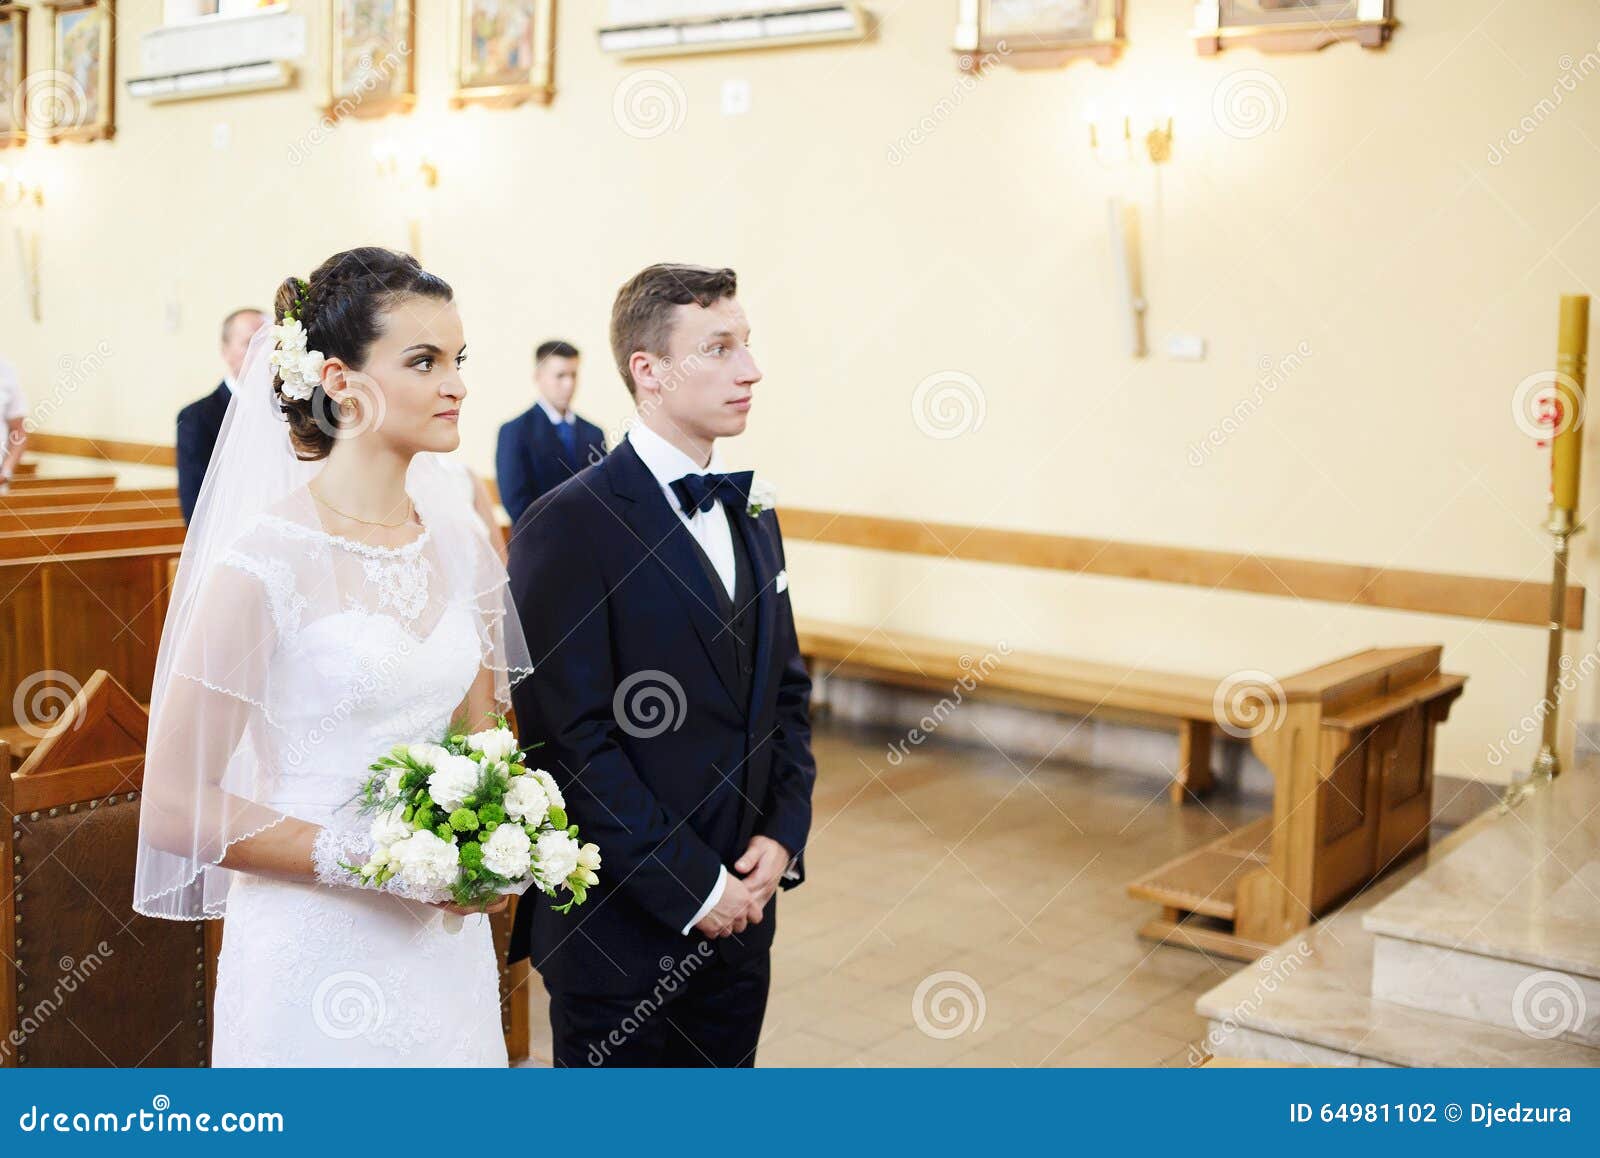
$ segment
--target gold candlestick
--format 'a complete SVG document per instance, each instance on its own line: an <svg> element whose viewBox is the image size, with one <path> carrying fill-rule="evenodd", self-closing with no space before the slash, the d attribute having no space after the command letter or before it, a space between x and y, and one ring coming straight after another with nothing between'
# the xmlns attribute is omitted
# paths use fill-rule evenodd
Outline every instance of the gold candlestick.
<svg viewBox="0 0 1600 1158"><path fill-rule="evenodd" d="M1564 652L1565 607L1570 539L1582 529L1577 520L1579 479L1580 475L1589 307L1588 295L1562 295L1555 380L1559 399L1558 428L1552 444L1552 480L1549 518L1546 527L1554 537L1553 574L1550 592L1547 657L1540 751L1533 762L1528 780L1509 789L1504 799L1507 807L1559 775L1562 768L1557 750L1561 662Z"/></svg>

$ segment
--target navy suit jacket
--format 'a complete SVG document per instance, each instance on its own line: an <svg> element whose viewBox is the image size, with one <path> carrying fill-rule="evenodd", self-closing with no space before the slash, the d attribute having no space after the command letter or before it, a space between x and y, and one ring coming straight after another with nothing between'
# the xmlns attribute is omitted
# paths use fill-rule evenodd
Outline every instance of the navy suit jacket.
<svg viewBox="0 0 1600 1158"><path fill-rule="evenodd" d="M785 558L776 512L727 511L734 532L743 536L753 572L758 628L747 704L713 659L724 625L707 568L695 557L700 548L630 443L540 499L518 522L510 543L510 583L535 669L512 693L522 743L543 743L528 758L554 775L584 840L599 843L603 859L599 882L583 905L562 916L535 890L518 902L509 959L528 955L551 989L597 994L647 993L663 973L662 961L696 952L701 935L681 932L713 890L721 866L732 866L755 833L771 836L798 858L809 835L815 767L810 746L810 681L800 655L788 593L777 589ZM737 962L767 952L774 936L776 895L758 925L709 943L712 952ZM801 856L784 888L804 880Z"/></svg>
<svg viewBox="0 0 1600 1158"><path fill-rule="evenodd" d="M215 390L205 397L182 408L177 417L176 450L180 507L186 523L191 519L231 398L231 392L223 381L219 383Z"/></svg>
<svg viewBox="0 0 1600 1158"><path fill-rule="evenodd" d="M533 502L585 467L600 460L606 453L605 435L598 426L578 416L575 421L577 465L569 463L554 425L540 405L536 405L502 426L498 438L496 460L496 480L502 502L513 525Z"/></svg>

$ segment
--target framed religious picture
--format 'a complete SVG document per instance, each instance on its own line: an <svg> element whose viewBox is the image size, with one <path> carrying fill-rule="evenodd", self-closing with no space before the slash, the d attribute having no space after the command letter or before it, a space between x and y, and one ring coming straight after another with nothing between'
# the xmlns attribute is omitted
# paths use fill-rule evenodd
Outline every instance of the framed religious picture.
<svg viewBox="0 0 1600 1158"><path fill-rule="evenodd" d="M1085 58L1107 66L1115 61L1124 47L1123 0L960 0L954 44L963 70L975 71L996 63L1022 68L1054 67Z"/></svg>
<svg viewBox="0 0 1600 1158"><path fill-rule="evenodd" d="M331 0L332 23L329 56L329 116L335 119L346 117L377 117L410 110L415 105L415 12L411 0Z"/></svg>
<svg viewBox="0 0 1600 1158"><path fill-rule="evenodd" d="M1227 47L1244 44L1267 51L1315 51L1339 41L1351 40L1369 49L1385 45L1396 25L1392 12L1392 0L1203 0L1196 4L1196 26L1192 34L1200 55L1212 55Z"/></svg>
<svg viewBox="0 0 1600 1158"><path fill-rule="evenodd" d="M459 0L458 28L459 40L453 107L475 104L506 108L529 100L548 105L554 95L555 0Z"/></svg>
<svg viewBox="0 0 1600 1158"><path fill-rule="evenodd" d="M46 6L50 13L52 37L47 73L31 72L25 82L26 123L53 141L91 141L111 138L114 133L115 52L115 0L51 0Z"/></svg>
<svg viewBox="0 0 1600 1158"><path fill-rule="evenodd" d="M0 101L0 148L26 143L27 138L26 77L27 9L18 5L0 6L0 97L7 98Z"/></svg>

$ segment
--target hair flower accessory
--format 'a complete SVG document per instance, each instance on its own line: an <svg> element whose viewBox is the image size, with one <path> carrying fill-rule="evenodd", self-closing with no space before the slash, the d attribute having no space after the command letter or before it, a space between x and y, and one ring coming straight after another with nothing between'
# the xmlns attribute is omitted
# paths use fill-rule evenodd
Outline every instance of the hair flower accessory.
<svg viewBox="0 0 1600 1158"><path fill-rule="evenodd" d="M281 382L281 394L292 401L308 401L319 384L325 359L321 352L308 349L307 333L297 315L304 298L305 283L301 282L301 296L293 310L286 313L282 322L273 327L275 346L269 357L269 362L277 372Z"/></svg>

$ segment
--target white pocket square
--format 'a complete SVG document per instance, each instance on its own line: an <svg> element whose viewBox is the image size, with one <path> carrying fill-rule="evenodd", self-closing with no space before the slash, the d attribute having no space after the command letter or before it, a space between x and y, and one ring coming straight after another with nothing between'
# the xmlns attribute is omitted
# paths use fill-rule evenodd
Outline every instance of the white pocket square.
<svg viewBox="0 0 1600 1158"><path fill-rule="evenodd" d="M789 584L786 570L780 570L775 579L775 592L780 594L787 590Z"/></svg>

